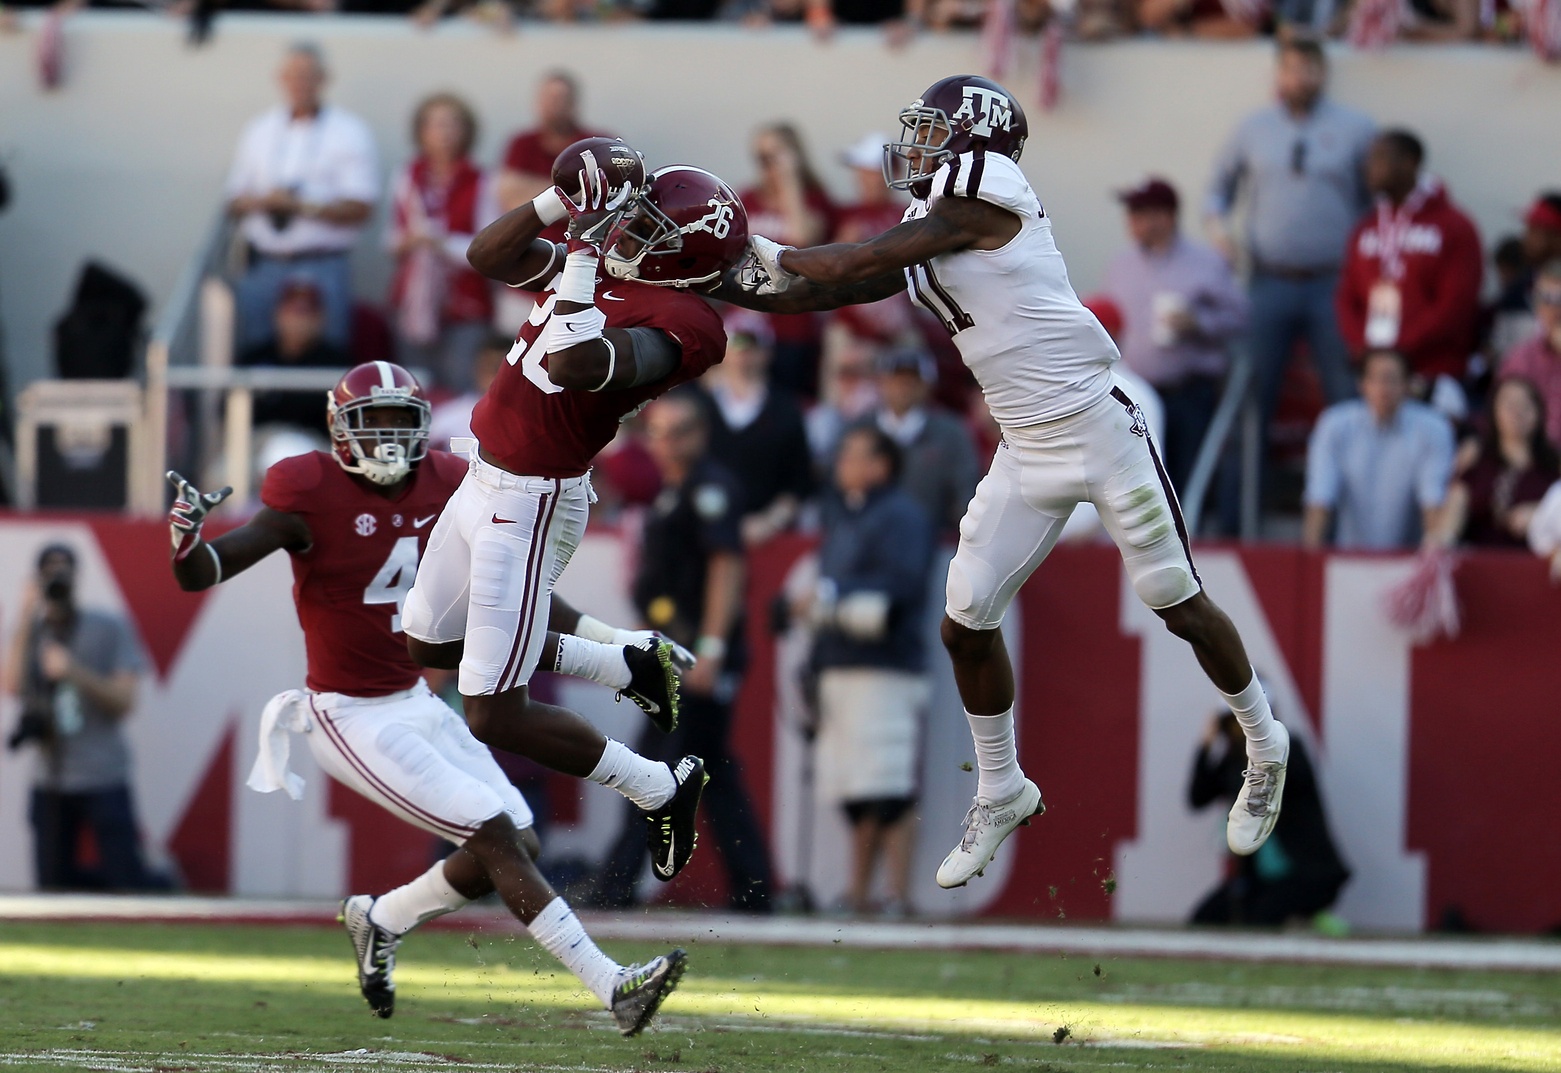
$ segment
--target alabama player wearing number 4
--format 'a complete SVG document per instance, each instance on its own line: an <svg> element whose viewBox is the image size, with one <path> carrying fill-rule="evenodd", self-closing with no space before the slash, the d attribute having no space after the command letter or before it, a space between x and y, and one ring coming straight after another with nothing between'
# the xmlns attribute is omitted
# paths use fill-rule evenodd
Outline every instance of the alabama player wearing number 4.
<svg viewBox="0 0 1561 1073"><path fill-rule="evenodd" d="M531 699L527 684L538 663L554 587L583 535L591 493L588 472L595 455L613 439L622 423L651 399L702 373L724 355L725 335L719 316L687 287L716 279L741 256L747 239L746 216L735 194L719 178L694 167L667 167L646 178L639 153L620 141L592 138L565 149L554 165L555 186L482 230L470 245L468 260L485 276L511 285L543 292L471 421L479 445L471 469L440 519L405 608L409 651L424 666L459 670L459 687L473 732L484 743L526 756L550 768L616 788L645 812L654 876L668 882L685 866L695 846L697 805L707 777L700 757L683 757L674 768L642 758L571 711ZM569 219L567 247L539 239L545 226ZM566 637L555 669L573 670L574 646Z"/></svg>
<svg viewBox="0 0 1561 1073"><path fill-rule="evenodd" d="M1015 680L999 627L1016 592L1050 552L1077 503L1091 501L1118 546L1135 591L1175 635L1185 639L1245 730L1249 764L1227 828L1228 845L1238 854L1253 854L1268 836L1279 814L1289 736L1275 720L1233 624L1201 589L1178 504L1140 410L1110 373L1119 352L1096 320L1077 300L1052 234L1051 221L1017 163L1028 132L1023 110L1006 88L979 76L941 79L901 113L902 139L884 147L887 184L910 191L914 199L900 225L865 243L795 249L755 236L750 260L715 287L715 296L754 309L788 314L874 301L905 290L946 326L1004 433L995 456L961 523L959 547L948 571L946 612L941 628L975 744L979 785L960 843L941 864L936 877L942 887L961 886L982 872L1007 835L1043 810L1039 791L1018 766L1013 719Z"/></svg>
<svg viewBox="0 0 1561 1073"><path fill-rule="evenodd" d="M533 864L539 848L527 803L457 714L429 691L401 636L401 610L434 524L469 467L448 452L426 451L429 406L414 378L399 366L377 361L349 370L330 395L330 420L334 453L315 452L283 460L268 470L261 494L264 506L248 523L207 543L200 534L205 516L230 490L202 495L175 473L168 474L179 493L172 510L173 573L184 590L206 589L283 549L292 557L296 602L308 658L307 689L274 697L262 717L260 754L249 782L254 789L301 795L302 781L287 770L288 734L302 732L318 765L335 779L409 822L461 847L414 881L376 898L359 894L343 901L343 918L357 955L360 990L381 1018L394 1013L394 953L411 929L495 890L540 943L567 965L611 1010L625 1035L640 1031L681 975L684 955L678 950L641 966L621 967L597 948ZM635 697L637 691L666 697L662 657L667 647L650 638L653 648L595 645L597 677ZM562 606L554 624L578 627L584 617Z"/></svg>

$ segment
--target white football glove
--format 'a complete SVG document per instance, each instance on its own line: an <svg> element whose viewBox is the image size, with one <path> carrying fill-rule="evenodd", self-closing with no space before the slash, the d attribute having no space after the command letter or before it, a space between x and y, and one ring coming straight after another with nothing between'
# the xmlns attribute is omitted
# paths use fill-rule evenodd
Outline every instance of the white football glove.
<svg viewBox="0 0 1561 1073"><path fill-rule="evenodd" d="M738 284L744 291L761 296L779 295L802 277L783 269L778 262L781 253L796 247L782 245L760 235L750 236L748 253L738 269Z"/></svg>
<svg viewBox="0 0 1561 1073"><path fill-rule="evenodd" d="M230 486L213 493L203 494L181 475L171 470L164 476L176 489L176 498L168 515L175 561L182 560L200 543L200 531L207 514L234 492Z"/></svg>
<svg viewBox="0 0 1561 1073"><path fill-rule="evenodd" d="M619 218L634 193L634 188L626 183L615 191L611 187L603 169L593 164L579 172L580 199L578 203L560 188L554 188L564 206L570 222L567 229L569 239L573 242L594 246L599 245Z"/></svg>

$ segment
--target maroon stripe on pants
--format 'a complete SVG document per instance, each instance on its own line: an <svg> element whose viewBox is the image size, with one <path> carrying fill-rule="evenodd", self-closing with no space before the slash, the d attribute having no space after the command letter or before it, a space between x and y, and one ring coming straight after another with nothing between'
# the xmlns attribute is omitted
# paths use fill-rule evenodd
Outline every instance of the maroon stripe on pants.
<svg viewBox="0 0 1561 1073"><path fill-rule="evenodd" d="M534 632L535 618L542 588L542 575L546 566L546 551L557 506L562 497L559 481L554 479L555 490L548 502L546 517L541 521L540 534L533 532L534 571L528 559L527 587L523 595L520 617L517 627L517 644L496 687L496 693L516 687L524 662L524 655Z"/></svg>
<svg viewBox="0 0 1561 1073"><path fill-rule="evenodd" d="M503 691L503 683L509 676L519 654L522 650L520 644L526 605L531 589L531 578L539 557L539 535L543 530L543 517L547 497L545 493L539 495L530 538L530 547L524 571L524 584L521 603L519 607L514 643L494 687L495 694Z"/></svg>
<svg viewBox="0 0 1561 1073"><path fill-rule="evenodd" d="M338 751L357 772L383 794L411 814L446 832L456 834L462 842L477 830L439 818L396 792L375 775L367 763L352 750L339 730L333 726L328 716L316 707L311 696L309 705L319 724Z"/></svg>
<svg viewBox="0 0 1561 1073"><path fill-rule="evenodd" d="M1173 518L1176 531L1193 577L1201 588L1202 582L1192 556L1188 534L1177 496L1155 447L1153 439L1146 426L1144 435L1159 481L1166 495ZM1120 387L1113 387L1111 395L1131 413L1135 410L1136 406Z"/></svg>

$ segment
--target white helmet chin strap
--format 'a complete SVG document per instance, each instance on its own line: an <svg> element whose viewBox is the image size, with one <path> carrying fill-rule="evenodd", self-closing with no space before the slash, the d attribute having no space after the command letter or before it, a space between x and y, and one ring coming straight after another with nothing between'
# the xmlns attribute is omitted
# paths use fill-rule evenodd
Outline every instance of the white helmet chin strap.
<svg viewBox="0 0 1561 1073"><path fill-rule="evenodd" d="M411 469L411 463L407 460L405 446L399 443L384 443L377 446L375 450L377 458L370 458L359 455L358 472L372 482L381 485L392 485L407 475Z"/></svg>

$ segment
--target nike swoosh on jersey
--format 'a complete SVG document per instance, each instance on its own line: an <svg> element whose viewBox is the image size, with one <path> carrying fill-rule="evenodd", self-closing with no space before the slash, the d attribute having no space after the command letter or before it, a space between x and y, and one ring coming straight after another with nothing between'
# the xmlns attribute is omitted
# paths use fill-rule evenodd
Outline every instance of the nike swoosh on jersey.
<svg viewBox="0 0 1561 1073"><path fill-rule="evenodd" d="M512 519L502 519L495 513L492 517L492 524L516 524L516 521Z"/></svg>
<svg viewBox="0 0 1561 1073"><path fill-rule="evenodd" d="M413 524L415 529L420 529L435 519L439 515L435 514L421 519L414 519Z"/></svg>
<svg viewBox="0 0 1561 1073"><path fill-rule="evenodd" d="M617 301L626 301L626 299L613 295L608 291L604 291L601 295L602 298L606 300Z"/></svg>

